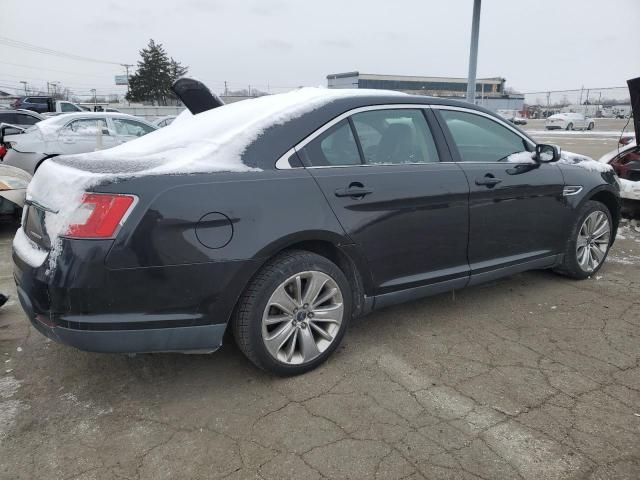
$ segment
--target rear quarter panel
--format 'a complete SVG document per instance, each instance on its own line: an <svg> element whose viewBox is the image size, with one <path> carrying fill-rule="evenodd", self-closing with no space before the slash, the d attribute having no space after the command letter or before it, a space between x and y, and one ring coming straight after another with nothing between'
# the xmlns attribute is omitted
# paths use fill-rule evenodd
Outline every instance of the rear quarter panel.
<svg viewBox="0 0 640 480"><path fill-rule="evenodd" d="M112 190L121 193L134 193L140 197L140 201L124 225L106 259L107 266L114 269L240 260L266 259L292 242L314 239L326 239L338 244L344 242L342 229L313 178L303 169L293 170L211 174L206 175L151 177L136 179L103 187L103 191ZM214 212L222 214L228 218L232 229L232 239L222 248L209 248L201 243L196 234L196 226L205 215ZM188 179L179 185L175 185L175 178ZM219 225L220 229L228 229L229 225ZM157 188L162 183L166 184L166 188Z"/></svg>

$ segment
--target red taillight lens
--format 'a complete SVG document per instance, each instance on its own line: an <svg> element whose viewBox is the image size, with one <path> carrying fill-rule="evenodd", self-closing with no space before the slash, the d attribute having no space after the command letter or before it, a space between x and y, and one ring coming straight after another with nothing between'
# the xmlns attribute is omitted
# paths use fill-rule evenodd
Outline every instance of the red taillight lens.
<svg viewBox="0 0 640 480"><path fill-rule="evenodd" d="M113 236L126 214L134 203L135 197L131 195L99 194L92 193L85 193L81 204L74 213L69 226L65 235L70 237L81 238L108 238Z"/></svg>
<svg viewBox="0 0 640 480"><path fill-rule="evenodd" d="M7 148L3 145L0 144L0 160L2 160L4 156L5 156L7 152Z"/></svg>

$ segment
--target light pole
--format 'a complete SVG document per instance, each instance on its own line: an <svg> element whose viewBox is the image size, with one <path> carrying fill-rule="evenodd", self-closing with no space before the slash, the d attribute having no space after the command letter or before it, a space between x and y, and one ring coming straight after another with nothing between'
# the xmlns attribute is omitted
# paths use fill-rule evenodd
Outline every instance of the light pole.
<svg viewBox="0 0 640 480"><path fill-rule="evenodd" d="M91 91L93 95L94 106L94 110L95 112L95 107L97 102L96 95L96 89L94 88L89 91Z"/></svg>
<svg viewBox="0 0 640 480"><path fill-rule="evenodd" d="M22 83L24 87L25 95L28 95L27 90L27 82L25 81L20 81L20 83Z"/></svg>
<svg viewBox="0 0 640 480"><path fill-rule="evenodd" d="M467 82L467 91L466 100L470 103L475 103L476 75L478 49L481 0L474 0L470 49L469 64L469 68Z"/></svg>

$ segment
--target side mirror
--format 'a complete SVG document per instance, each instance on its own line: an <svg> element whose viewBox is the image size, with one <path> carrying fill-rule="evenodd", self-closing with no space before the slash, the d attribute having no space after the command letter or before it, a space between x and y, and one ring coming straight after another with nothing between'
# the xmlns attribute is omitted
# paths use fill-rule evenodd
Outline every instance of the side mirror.
<svg viewBox="0 0 640 480"><path fill-rule="evenodd" d="M558 145L544 144L537 144L535 151L535 159L542 163L547 163L559 160L561 155L561 149Z"/></svg>

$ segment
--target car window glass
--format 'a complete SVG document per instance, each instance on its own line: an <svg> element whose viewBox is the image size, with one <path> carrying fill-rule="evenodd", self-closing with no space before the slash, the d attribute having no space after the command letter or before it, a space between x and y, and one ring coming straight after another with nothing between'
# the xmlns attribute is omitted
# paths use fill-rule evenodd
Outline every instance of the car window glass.
<svg viewBox="0 0 640 480"><path fill-rule="evenodd" d="M34 117L30 115L24 114L16 114L16 123L20 125L33 125L38 122L41 120L36 117Z"/></svg>
<svg viewBox="0 0 640 480"><path fill-rule="evenodd" d="M509 129L495 121L483 116L464 112L449 110L441 110L440 112L447 125L460 154L462 161L469 162L530 161L526 154L521 153L530 151L524 139Z"/></svg>
<svg viewBox="0 0 640 480"><path fill-rule="evenodd" d="M300 154L305 162L312 166L333 166L356 165L361 164L358 148L348 121L344 120L329 129L305 146L300 152Z"/></svg>
<svg viewBox="0 0 640 480"><path fill-rule="evenodd" d="M151 132L154 129L140 122L135 121L126 119L114 118L113 121L116 132L118 135L127 136L137 136L139 137Z"/></svg>
<svg viewBox="0 0 640 480"><path fill-rule="evenodd" d="M354 114L352 118L357 135L362 147L365 163L370 164L396 164L439 162L436 146L423 113L420 109L383 109Z"/></svg>
<svg viewBox="0 0 640 480"><path fill-rule="evenodd" d="M61 105L61 111L64 112L74 112L79 110L72 104L64 102L62 102Z"/></svg>
<svg viewBox="0 0 640 480"><path fill-rule="evenodd" d="M18 118L17 114L10 112L1 112L0 115L0 123L17 124L19 124Z"/></svg>
<svg viewBox="0 0 640 480"><path fill-rule="evenodd" d="M98 129L102 129L103 135L107 135L107 125L105 119L80 119L71 122L63 128L61 134L66 135L94 135L98 134Z"/></svg>

